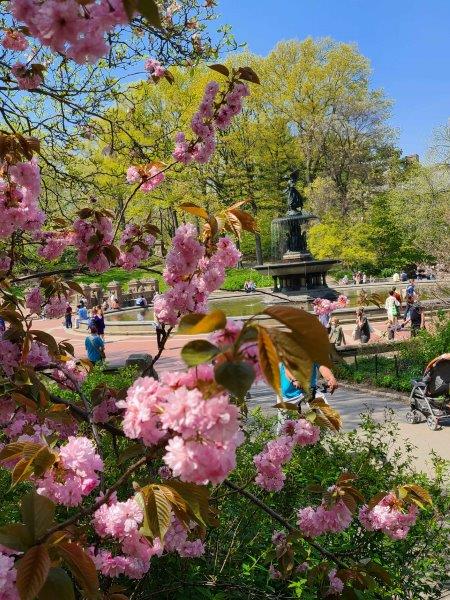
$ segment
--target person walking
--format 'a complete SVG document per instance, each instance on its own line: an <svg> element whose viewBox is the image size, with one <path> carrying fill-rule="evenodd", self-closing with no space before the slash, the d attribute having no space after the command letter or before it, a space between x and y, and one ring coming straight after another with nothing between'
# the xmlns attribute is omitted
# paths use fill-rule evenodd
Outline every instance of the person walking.
<svg viewBox="0 0 450 600"><path fill-rule="evenodd" d="M97 309L97 313L95 319L95 324L97 328L98 333L102 339L104 339L105 325L104 314L103 310L101 306L97 306L96 309Z"/></svg>
<svg viewBox="0 0 450 600"><path fill-rule="evenodd" d="M415 280L411 278L409 281L409 283L406 289L406 295L410 295L414 297L416 300L417 296L416 289Z"/></svg>
<svg viewBox="0 0 450 600"><path fill-rule="evenodd" d="M385 308L387 315L389 325L394 325L397 323L398 317L400 313L400 304L395 295L395 291L391 289L387 298L385 302Z"/></svg>
<svg viewBox="0 0 450 600"><path fill-rule="evenodd" d="M368 319L366 315L363 307L359 307L356 312L356 323L353 336L355 340L360 340L361 344L367 344L370 340L371 334L370 325Z"/></svg>
<svg viewBox="0 0 450 600"><path fill-rule="evenodd" d="M77 306L77 310L76 314L77 314L75 326L76 329L79 329L81 323L83 322L87 322L89 317L88 316L88 311L84 303L80 302Z"/></svg>
<svg viewBox="0 0 450 600"><path fill-rule="evenodd" d="M65 312L65 325L66 329L72 329L72 309L71 305L67 302Z"/></svg>
<svg viewBox="0 0 450 600"><path fill-rule="evenodd" d="M331 343L338 347L342 345L346 345L345 335L344 334L343 329L338 318L333 316L330 322L330 326L329 339Z"/></svg>
<svg viewBox="0 0 450 600"><path fill-rule="evenodd" d="M411 338L416 337L420 329L425 329L425 313L422 305L418 302L414 302L411 307L409 314L409 316L405 321L402 326L404 327L409 323L411 323Z"/></svg>
<svg viewBox="0 0 450 600"><path fill-rule="evenodd" d="M104 343L103 339L100 336L95 325L91 325L90 330L90 334L86 337L85 342L85 347L88 359L95 365L100 362L105 358Z"/></svg>
<svg viewBox="0 0 450 600"><path fill-rule="evenodd" d="M406 304L403 319L405 321L410 318L409 317L411 309L415 301L413 295L407 295L405 300Z"/></svg>

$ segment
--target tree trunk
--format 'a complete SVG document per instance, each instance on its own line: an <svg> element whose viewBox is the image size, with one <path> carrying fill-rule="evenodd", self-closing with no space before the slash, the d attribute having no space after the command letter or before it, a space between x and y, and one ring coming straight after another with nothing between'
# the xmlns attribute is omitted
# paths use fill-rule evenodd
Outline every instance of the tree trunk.
<svg viewBox="0 0 450 600"><path fill-rule="evenodd" d="M255 242L256 258L256 262L259 266L263 264L263 253L262 248L261 237L259 233L255 233Z"/></svg>

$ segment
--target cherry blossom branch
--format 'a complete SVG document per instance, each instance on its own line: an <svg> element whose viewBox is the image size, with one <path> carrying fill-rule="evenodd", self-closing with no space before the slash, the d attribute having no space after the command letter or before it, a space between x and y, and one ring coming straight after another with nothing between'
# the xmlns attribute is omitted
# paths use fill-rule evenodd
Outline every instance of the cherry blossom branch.
<svg viewBox="0 0 450 600"><path fill-rule="evenodd" d="M64 521L47 530L47 532L36 541L36 545L42 544L53 534L64 529L77 522L81 518L93 513L104 504L106 503L111 496L122 484L126 482L129 477L139 468L145 464L151 457L147 455L145 455L131 465L111 487L91 506L85 508Z"/></svg>
<svg viewBox="0 0 450 600"><path fill-rule="evenodd" d="M170 327L167 332L164 332L164 336L161 343L157 353L153 358L151 363L148 369L152 369L161 356L165 348L165 346L174 327Z"/></svg>
<svg viewBox="0 0 450 600"><path fill-rule="evenodd" d="M120 226L122 220L126 210L130 202L145 182L150 180L165 172L170 169L178 163L174 162L168 165L162 169L158 170L159 171L145 180L141 180L128 198L125 202L117 219L117 223L112 242L116 239Z"/></svg>
<svg viewBox="0 0 450 600"><path fill-rule="evenodd" d="M223 484L231 489L238 492L260 508L285 527L289 532L302 533L292 525L281 515L269 507L256 496L250 492L238 486L226 478ZM347 569L349 567L344 563L331 552L327 550L312 540L302 537L307 543L327 558L331 560L341 568Z"/></svg>
<svg viewBox="0 0 450 600"><path fill-rule="evenodd" d="M64 269L56 269L52 271L45 271L18 277L12 279L12 283L15 283L29 280L34 279L42 278L47 276L67 274L85 273L89 272L88 267L84 266L75 267Z"/></svg>
<svg viewBox="0 0 450 600"><path fill-rule="evenodd" d="M62 404L68 407L70 411L74 416L78 417L87 423L89 421L89 417L87 413L81 408L73 404L69 401L54 395L50 395L51 401L56 404ZM113 436L126 437L123 431L117 427L109 423L98 423L97 426L102 429L112 434Z"/></svg>

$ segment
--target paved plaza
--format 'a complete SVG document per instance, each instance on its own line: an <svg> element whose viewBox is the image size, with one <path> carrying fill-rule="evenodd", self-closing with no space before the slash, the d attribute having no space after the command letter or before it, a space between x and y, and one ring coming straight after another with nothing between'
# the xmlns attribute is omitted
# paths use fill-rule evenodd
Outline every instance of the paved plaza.
<svg viewBox="0 0 450 600"><path fill-rule="evenodd" d="M420 469L431 473L430 455L433 450L443 458L450 460L450 423L437 431L430 431L425 423L411 425L406 423L405 416L408 406L404 399L393 400L377 394L342 387L328 400L343 416L344 430L350 430L359 426L361 413L371 410L377 420L383 420L386 409L394 411L394 415L399 424L399 446L402 447L408 438L417 446L415 465ZM105 334L107 362L112 365L122 365L130 353L145 352L154 355L157 351L155 335L109 335ZM77 330L66 330L62 325L60 320L43 320L36 323L36 327L51 333L57 340L68 339L74 345L76 358L85 356L84 341L86 334L85 329ZM168 341L166 350L158 363L158 371L181 369L183 365L179 357L181 349L191 336L174 335ZM276 400L273 392L267 385L257 385L252 390L251 407L260 406L269 414L276 411L272 407ZM375 334L382 335L382 329L375 324ZM349 325L346 332L349 336L353 326Z"/></svg>

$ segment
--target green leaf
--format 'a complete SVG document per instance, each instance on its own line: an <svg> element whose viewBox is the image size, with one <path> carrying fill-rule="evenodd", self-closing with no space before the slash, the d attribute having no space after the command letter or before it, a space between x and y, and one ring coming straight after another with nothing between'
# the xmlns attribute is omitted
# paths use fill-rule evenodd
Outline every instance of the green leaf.
<svg viewBox="0 0 450 600"><path fill-rule="evenodd" d="M254 370L250 364L246 362L233 362L224 362L216 366L214 370L216 383L217 382L239 399L243 399L253 383L255 376Z"/></svg>
<svg viewBox="0 0 450 600"><path fill-rule="evenodd" d="M218 309L217 309L205 314L189 313L182 318L178 327L178 333L192 335L208 333L225 328L226 324L226 316L224 312Z"/></svg>
<svg viewBox="0 0 450 600"><path fill-rule="evenodd" d="M16 584L19 594L21 600L34 600L43 586L46 580L50 569L51 562L46 545L40 545L31 547L17 563L17 577Z"/></svg>
<svg viewBox="0 0 450 600"><path fill-rule="evenodd" d="M38 600L75 600L75 594L73 584L71 579L64 569L57 567L50 569L47 579L37 596Z"/></svg>
<svg viewBox="0 0 450 600"><path fill-rule="evenodd" d="M194 519L201 525L210 525L209 491L206 486L199 486L192 483L182 482L174 479L172 480L168 480L162 488L170 488L176 491L187 504L192 512Z"/></svg>
<svg viewBox="0 0 450 600"><path fill-rule="evenodd" d="M32 544L34 540L31 537L27 527L23 524L19 523L14 523L0 527L0 543L8 548L22 552L25 552Z"/></svg>
<svg viewBox="0 0 450 600"><path fill-rule="evenodd" d="M157 28L162 28L161 18L159 13L158 6L155 0L136 0L136 7L143 17L145 17L149 24Z"/></svg>
<svg viewBox="0 0 450 600"><path fill-rule="evenodd" d="M162 541L170 525L171 511L171 506L166 496L159 485L152 484L141 489L137 495L141 504L143 501L144 511L144 522L141 531L142 534L153 538L157 537Z"/></svg>
<svg viewBox="0 0 450 600"><path fill-rule="evenodd" d="M181 351L181 356L188 367L194 366L211 361L215 356L221 352L220 349L213 344L206 340L200 340L193 340L184 346Z"/></svg>
<svg viewBox="0 0 450 600"><path fill-rule="evenodd" d="M332 367L330 356L331 350L327 332L315 315L309 313L302 309L298 309L283 305L275 305L266 308L263 312L288 327L295 335L295 340L299 346L301 346L308 355L311 361L321 365Z"/></svg>
<svg viewBox="0 0 450 600"><path fill-rule="evenodd" d="M44 496L37 494L34 490L22 498L21 505L21 512L24 523L34 540L40 538L54 524L55 504L50 500Z"/></svg>
<svg viewBox="0 0 450 600"><path fill-rule="evenodd" d="M79 544L72 542L62 542L55 547L59 555L67 565L82 589L86 597L93 600L98 598L99 584L97 572L94 564L92 560L85 551Z"/></svg>

